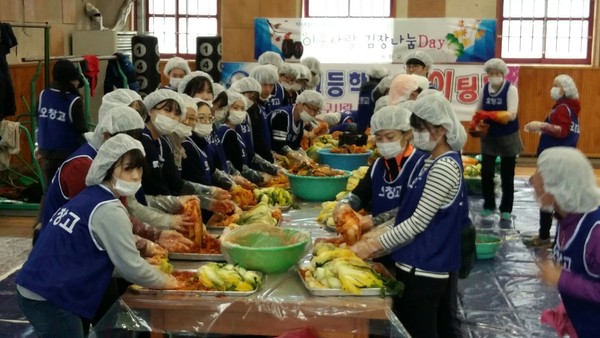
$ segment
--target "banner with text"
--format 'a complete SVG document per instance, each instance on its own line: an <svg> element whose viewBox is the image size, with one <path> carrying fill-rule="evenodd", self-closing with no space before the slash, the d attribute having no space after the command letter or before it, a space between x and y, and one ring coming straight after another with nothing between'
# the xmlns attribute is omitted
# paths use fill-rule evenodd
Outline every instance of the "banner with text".
<svg viewBox="0 0 600 338"><path fill-rule="evenodd" d="M441 91L451 103L461 121L470 121L475 110L480 91L483 86L487 81L487 75L483 69L483 65L469 64L441 64L435 66L429 75L429 80ZM318 90L323 94L325 101L324 111L330 112L357 109L359 89L362 82L366 81L366 72L369 66L364 64L322 64L323 72ZM258 65L254 63L241 63L223 62L222 81L227 88L236 79L247 76L252 69ZM519 74L519 67L508 66L509 70L506 79L517 86ZM390 74L405 73L403 65L395 64L382 65L390 70Z"/></svg>
<svg viewBox="0 0 600 338"><path fill-rule="evenodd" d="M291 18L256 18L254 22L255 36L255 60L265 51L273 51L279 53L285 59L298 60L303 56L312 56L325 63L403 63L405 54L413 50L418 49L430 55L435 63L474 62L484 62L495 56L496 19L456 18Z"/></svg>

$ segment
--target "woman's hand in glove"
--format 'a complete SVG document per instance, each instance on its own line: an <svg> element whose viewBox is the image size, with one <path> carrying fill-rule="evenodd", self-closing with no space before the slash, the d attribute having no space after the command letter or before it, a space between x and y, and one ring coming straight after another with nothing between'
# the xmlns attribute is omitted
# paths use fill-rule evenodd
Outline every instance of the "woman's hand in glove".
<svg viewBox="0 0 600 338"><path fill-rule="evenodd" d="M161 233L157 241L157 243L164 247L169 251L174 252L189 252L190 248L194 243L190 239L186 238L181 234L175 231L169 230L165 230L161 232Z"/></svg>
<svg viewBox="0 0 600 338"><path fill-rule="evenodd" d="M189 201L194 199L199 200L199 198L195 195L183 195L178 197L182 207Z"/></svg>
<svg viewBox="0 0 600 338"><path fill-rule="evenodd" d="M541 132L541 129L544 124L544 122L536 121L531 121L524 126L524 131L529 132Z"/></svg>
<svg viewBox="0 0 600 338"><path fill-rule="evenodd" d="M359 224L361 228L361 232L363 233L367 232L371 229L373 228L374 224L373 225L373 220L371 215L361 215L359 219L360 219Z"/></svg>
<svg viewBox="0 0 600 338"><path fill-rule="evenodd" d="M144 254L145 257L155 257L153 256L167 257L168 253L168 251L160 245L155 243L151 241L148 241L146 245L145 251Z"/></svg>
<svg viewBox="0 0 600 338"><path fill-rule="evenodd" d="M272 176L266 173L261 173L262 179L263 179L262 184L263 186L267 186L271 183L272 179Z"/></svg>
<svg viewBox="0 0 600 338"><path fill-rule="evenodd" d="M212 200L209 206L208 210L224 214L231 214L235 209L236 205L233 201L229 200Z"/></svg>
<svg viewBox="0 0 600 338"><path fill-rule="evenodd" d="M368 239L362 239L358 242L350 247L349 249L355 253L359 257L362 259L369 259L376 258L382 256L385 252L385 250L378 238L372 238Z"/></svg>
<svg viewBox="0 0 600 338"><path fill-rule="evenodd" d="M214 187L214 189L212 193L212 197L217 200L227 200L232 198L231 194L227 191L223 189L216 187Z"/></svg>
<svg viewBox="0 0 600 338"><path fill-rule="evenodd" d="M354 211L348 203L337 203L336 206L333 211L332 216L335 222L338 223L340 217L350 211L350 209L353 213Z"/></svg>
<svg viewBox="0 0 600 338"><path fill-rule="evenodd" d="M172 215L171 217L171 221L170 228L175 230L182 231L194 225L194 223L191 216L189 215L184 214L181 214L177 215Z"/></svg>
<svg viewBox="0 0 600 338"><path fill-rule="evenodd" d="M248 180L242 176L238 175L233 175L232 178L235 184L239 185L243 188L248 190L252 190L257 187L256 186Z"/></svg>
<svg viewBox="0 0 600 338"><path fill-rule="evenodd" d="M176 289L180 289L184 287L185 286L183 282L178 280L174 277L170 275L167 275L167 277L164 286L163 284L163 289L172 289L170 290Z"/></svg>

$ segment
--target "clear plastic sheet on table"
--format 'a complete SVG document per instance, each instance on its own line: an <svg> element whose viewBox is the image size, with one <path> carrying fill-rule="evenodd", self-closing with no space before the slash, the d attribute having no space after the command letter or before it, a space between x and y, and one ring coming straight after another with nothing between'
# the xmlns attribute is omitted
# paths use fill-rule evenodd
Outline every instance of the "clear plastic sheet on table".
<svg viewBox="0 0 600 338"><path fill-rule="evenodd" d="M125 294L121 301L116 303L95 328L91 337L110 337L133 332L147 332L168 334L171 338L192 333L196 336L231 335L246 335L277 336L293 330L306 328L315 333L320 337L335 336L356 336L409 337L402 325L391 311L392 298L370 297L314 297L308 294L296 273L293 269L285 273L268 275L263 276L263 284L257 292L247 297L208 297Z"/></svg>
<svg viewBox="0 0 600 338"><path fill-rule="evenodd" d="M347 296L341 297L318 297L310 295L301 281L294 267L285 273L264 275L260 289L249 297L210 297L125 294L113 307L96 327L94 333L89 337L113 337L119 333L140 332L165 333L172 337L183 336L247 335L277 336L298 329L306 328L322 337L333 336L355 336L410 337L391 309L392 298ZM321 207L321 203L301 202L298 209L292 209L284 213L280 226L301 229L309 232L313 239L337 236L315 221ZM175 268L190 268L198 263L181 261L174 264Z"/></svg>

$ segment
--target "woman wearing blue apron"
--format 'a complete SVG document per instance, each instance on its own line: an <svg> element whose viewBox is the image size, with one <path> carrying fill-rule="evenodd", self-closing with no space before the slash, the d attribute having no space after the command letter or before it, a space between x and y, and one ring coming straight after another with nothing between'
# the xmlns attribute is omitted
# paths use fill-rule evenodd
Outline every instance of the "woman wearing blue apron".
<svg viewBox="0 0 600 338"><path fill-rule="evenodd" d="M578 91L575 83L570 76L563 74L555 77L551 90L550 95L555 102L550 113L549 113L544 122L534 121L527 123L524 127L524 131L539 133L540 139L537 151L538 157L545 149L558 146L577 147L580 131L579 124L580 102L578 98ZM550 247L552 243L550 239L550 231L552 224L552 213L545 210L540 210L539 236L525 241L526 246L539 247Z"/></svg>
<svg viewBox="0 0 600 338"><path fill-rule="evenodd" d="M411 123L413 130L413 145L419 149L430 152L430 156L424 159L411 171L404 191L401 195L400 207L393 227L378 237L363 239L350 248L361 258L371 258L390 253L395 262L397 279L405 284L402 296L394 299L393 310L411 335L417 338L454 337L451 323L453 316L450 303L450 274L458 272L461 262L461 231L468 223L468 202L463 179L463 169L459 152L466 141L466 133L450 104L441 93L435 90L426 90L419 97L412 108Z"/></svg>

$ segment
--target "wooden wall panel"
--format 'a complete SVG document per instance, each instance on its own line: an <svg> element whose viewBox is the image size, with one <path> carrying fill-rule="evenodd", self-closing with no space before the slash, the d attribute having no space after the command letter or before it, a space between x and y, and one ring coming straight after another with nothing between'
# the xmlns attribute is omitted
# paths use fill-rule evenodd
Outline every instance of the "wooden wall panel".
<svg viewBox="0 0 600 338"><path fill-rule="evenodd" d="M446 5L445 1L435 0L408 0L408 6L407 17L412 18L424 18L445 17L446 9Z"/></svg>
<svg viewBox="0 0 600 338"><path fill-rule="evenodd" d="M23 22L23 0L2 0L0 7L1 7L0 14L0 20L4 21L17 22Z"/></svg>
<svg viewBox="0 0 600 338"><path fill-rule="evenodd" d="M46 0L44 1L24 1L24 14L25 22L40 22L59 23L63 22L62 4L62 0Z"/></svg>
<svg viewBox="0 0 600 338"><path fill-rule="evenodd" d="M551 109L554 102L550 97L550 91L554 78L560 74L567 74L571 76L577 85L582 108L579 116L581 133L578 146L588 157L600 158L600 107L595 102L600 96L600 87L596 85L600 82L600 68L550 67L521 67L519 75L519 108L518 113L521 130L520 134L524 144L524 150L521 156L535 156L539 139L539 134L526 133L522 131L523 126L530 121L543 121ZM469 137L464 149L465 153L476 154L480 151L479 140ZM467 127L467 123L463 124Z"/></svg>
<svg viewBox="0 0 600 338"><path fill-rule="evenodd" d="M260 0L227 0L223 2L223 7L222 24L224 28L254 28L254 18L262 16L260 8Z"/></svg>

